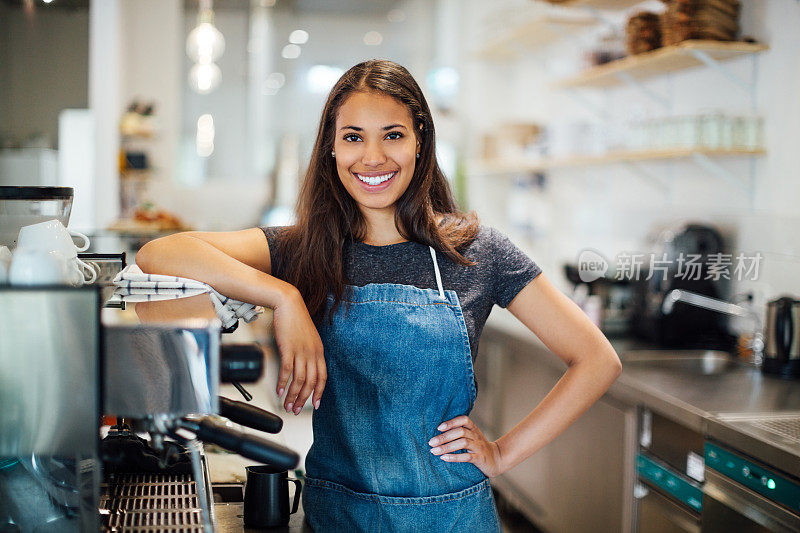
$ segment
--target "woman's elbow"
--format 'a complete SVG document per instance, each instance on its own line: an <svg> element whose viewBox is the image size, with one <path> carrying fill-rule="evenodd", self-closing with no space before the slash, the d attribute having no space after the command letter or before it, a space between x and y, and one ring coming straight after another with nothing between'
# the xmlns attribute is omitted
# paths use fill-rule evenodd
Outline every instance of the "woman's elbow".
<svg viewBox="0 0 800 533"><path fill-rule="evenodd" d="M612 381L617 379L621 375L623 370L621 361L619 357L616 352L612 348L609 358L608 364L609 372L613 377Z"/></svg>
<svg viewBox="0 0 800 533"><path fill-rule="evenodd" d="M158 255L158 249L161 243L159 242L163 239L155 239L144 244L137 252L135 256L135 263L144 273L153 273L153 269L157 268L156 264Z"/></svg>

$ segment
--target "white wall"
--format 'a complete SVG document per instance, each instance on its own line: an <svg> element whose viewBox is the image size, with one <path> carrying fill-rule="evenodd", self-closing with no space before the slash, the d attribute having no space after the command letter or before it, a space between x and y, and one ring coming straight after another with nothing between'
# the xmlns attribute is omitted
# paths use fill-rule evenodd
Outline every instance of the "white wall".
<svg viewBox="0 0 800 533"><path fill-rule="evenodd" d="M551 170L548 188L541 196L549 226L548 234L532 240L516 234L515 238L562 288L568 287L561 274L563 262L574 262L580 249L595 247L610 258L625 250L646 252L644 238L650 228L672 221L688 219L706 221L722 228L732 250L765 254L759 283L740 283L733 291L754 290L761 300L785 293L800 294L800 220L795 206L800 198L800 182L795 174L800 165L800 152L796 147L796 135L800 127L800 66L796 52L800 47L800 34L795 30L800 22L800 3L781 0L767 0L743 3L741 22L744 35L752 35L772 48L756 58L757 111L765 117L768 155L755 163L755 191L753 195L737 189L689 161L644 164L646 170L669 184L663 191L651 181L620 165ZM579 66L580 39L567 39L508 63L468 60L462 65L466 80L462 109L472 131L470 153L477 158L479 133L505 121L531 120L548 123L576 119L597 120L584 106L564 92L551 89L550 83ZM712 110L746 113L751 110L748 94L713 70L701 68L652 79L646 86L668 97L673 107L664 111L637 91L626 87L607 90L581 90L578 94L593 102L613 120L636 117L692 114ZM484 219L511 233L506 207L511 188L509 176L471 177L472 202ZM471 15L463 37L464 46L473 48L488 8L484 2L472 1L465 11ZM718 160L721 165L745 182L750 176L749 160ZM736 74L749 80L753 72L751 59L745 58L724 63Z"/></svg>
<svg viewBox="0 0 800 533"><path fill-rule="evenodd" d="M123 0L120 5L122 17L125 22L122 31L122 51L120 75L120 97L123 108L135 100L147 103L154 103L158 126L157 137L153 140L136 145L147 153L156 179L171 180L175 178L175 167L180 129L181 103L181 88L186 76L183 66L185 39L181 32L183 25L183 2L179 0ZM120 107L119 116L125 110Z"/></svg>
<svg viewBox="0 0 800 533"><path fill-rule="evenodd" d="M123 18L119 0L106 0L102 2L91 2L90 9L89 90L89 104L94 120L95 143L93 187L94 195L94 228L105 228L118 218L120 209L118 163L119 143L119 122L122 107L120 94Z"/></svg>

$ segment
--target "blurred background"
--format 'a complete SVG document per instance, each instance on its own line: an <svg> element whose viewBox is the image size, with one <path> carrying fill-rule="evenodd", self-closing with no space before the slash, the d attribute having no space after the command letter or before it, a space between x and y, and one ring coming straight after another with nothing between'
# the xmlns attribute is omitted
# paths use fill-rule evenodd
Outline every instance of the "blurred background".
<svg viewBox="0 0 800 533"><path fill-rule="evenodd" d="M694 22L668 32L667 5L659 1L586 1L370 0L110 0L102 3L85 0L3 0L0 4L0 174L3 184L61 184L76 187L70 228L92 232L96 248L108 237L183 229L226 230L290 221L299 180L303 176L327 91L343 71L359 61L375 57L392 59L406 66L419 81L436 115L438 156L464 209L475 209L484 221L505 231L566 289L569 285L560 270L588 246L610 259L625 251L647 250L647 235L663 225L687 219L713 224L725 235L727 249L766 253L757 284L750 288L765 298L780 290L797 289L796 199L800 196L794 135L800 123L800 75L792 55L800 40L794 29L800 10L796 1L743 2L731 19ZM677 54L661 63L605 72L597 65L674 42L697 38L722 40L741 49ZM213 61L205 62L193 42L209 47ZM191 34L204 21L217 29ZM658 32L656 41L648 32L648 20Z"/></svg>

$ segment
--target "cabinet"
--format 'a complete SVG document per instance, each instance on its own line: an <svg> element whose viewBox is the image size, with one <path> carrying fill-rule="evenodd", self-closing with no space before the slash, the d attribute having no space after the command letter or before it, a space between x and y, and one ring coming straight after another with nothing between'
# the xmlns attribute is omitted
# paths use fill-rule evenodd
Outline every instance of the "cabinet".
<svg viewBox="0 0 800 533"><path fill-rule="evenodd" d="M633 526L633 490L635 479L636 428L637 420L635 407L622 404L605 396L554 441L507 473L492 480L495 488L542 530L552 532L631 531ZM496 438L509 430L534 409L566 371L563 364L547 349L534 341L524 341L487 327L482 337L476 370L479 392L473 417L489 438Z"/></svg>

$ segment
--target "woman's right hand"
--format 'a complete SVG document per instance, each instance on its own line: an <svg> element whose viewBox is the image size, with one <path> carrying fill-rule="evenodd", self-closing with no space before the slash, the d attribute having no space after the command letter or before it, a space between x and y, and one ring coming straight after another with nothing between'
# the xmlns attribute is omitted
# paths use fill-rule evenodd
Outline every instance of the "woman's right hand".
<svg viewBox="0 0 800 533"><path fill-rule="evenodd" d="M293 286L274 308L274 333L280 355L281 363L277 386L278 397L282 395L291 374L292 380L284 399L284 409L298 414L313 391L312 403L315 409L319 407L319 403L327 380L327 373L322 342L312 319L299 292Z"/></svg>

